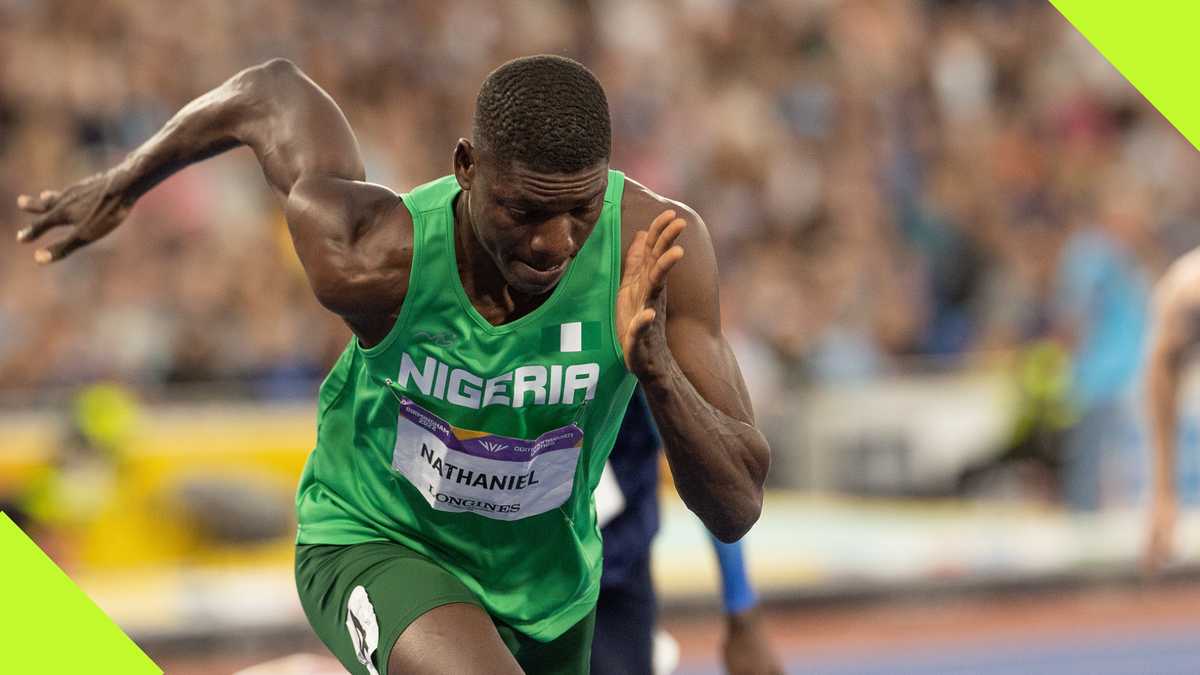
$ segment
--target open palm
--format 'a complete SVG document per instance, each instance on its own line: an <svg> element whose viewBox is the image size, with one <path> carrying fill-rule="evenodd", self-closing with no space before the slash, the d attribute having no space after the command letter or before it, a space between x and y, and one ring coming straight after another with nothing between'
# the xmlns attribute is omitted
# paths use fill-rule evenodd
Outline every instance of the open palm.
<svg viewBox="0 0 1200 675"><path fill-rule="evenodd" d="M618 335L625 357L627 367L635 374L641 373L650 362L657 341L662 341L661 348L665 348L665 320L664 293L668 272L684 255L684 248L674 243L687 226L686 220L676 217L675 210L665 210L653 220L648 230L639 231L626 254L621 283L616 302L616 320Z"/></svg>

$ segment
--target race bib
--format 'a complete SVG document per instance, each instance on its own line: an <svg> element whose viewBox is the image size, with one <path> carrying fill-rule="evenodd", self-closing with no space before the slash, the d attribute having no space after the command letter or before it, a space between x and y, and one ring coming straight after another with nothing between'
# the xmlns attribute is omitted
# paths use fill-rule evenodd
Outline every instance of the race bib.
<svg viewBox="0 0 1200 675"><path fill-rule="evenodd" d="M401 397L396 443L391 467L406 477L423 495L431 507L439 511L470 512L495 519L512 521L542 513L560 506L570 497L584 433L575 423L552 430L531 441L458 428L405 397Z"/></svg>

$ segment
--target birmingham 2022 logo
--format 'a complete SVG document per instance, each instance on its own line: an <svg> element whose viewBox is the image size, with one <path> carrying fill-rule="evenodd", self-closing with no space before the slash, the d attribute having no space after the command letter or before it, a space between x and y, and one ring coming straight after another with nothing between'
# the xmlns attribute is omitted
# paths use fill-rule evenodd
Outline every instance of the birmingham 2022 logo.
<svg viewBox="0 0 1200 675"><path fill-rule="evenodd" d="M480 445L489 452L495 454L510 447L509 445L500 443L495 441L489 441L485 440L480 442Z"/></svg>

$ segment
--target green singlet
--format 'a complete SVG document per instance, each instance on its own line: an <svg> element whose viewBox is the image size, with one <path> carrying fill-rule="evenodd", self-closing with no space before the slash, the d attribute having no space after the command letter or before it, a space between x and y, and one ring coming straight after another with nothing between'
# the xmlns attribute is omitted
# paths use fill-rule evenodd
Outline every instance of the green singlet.
<svg viewBox="0 0 1200 675"><path fill-rule="evenodd" d="M622 172L610 171L602 216L590 236L546 302L526 316L499 326L490 325L473 307L460 282L455 255L453 202L460 190L453 175L434 181L401 196L414 221L414 249L409 289L394 327L378 345L365 349L353 338L320 388L317 441L297 489L298 544L346 544L392 541L427 557L463 583L493 617L536 640L551 641L588 616L597 600L601 567L601 544L592 497L636 382L626 368L614 327L615 299L620 280Z"/></svg>

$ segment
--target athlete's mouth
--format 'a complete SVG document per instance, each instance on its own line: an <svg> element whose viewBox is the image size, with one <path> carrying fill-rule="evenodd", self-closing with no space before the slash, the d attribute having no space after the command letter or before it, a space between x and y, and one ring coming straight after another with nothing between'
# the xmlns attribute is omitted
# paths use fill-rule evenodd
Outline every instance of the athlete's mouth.
<svg viewBox="0 0 1200 675"><path fill-rule="evenodd" d="M530 264L520 260L515 261L521 276L540 286L549 286L558 280L566 269L570 261L570 258L566 258L558 264L548 268L536 267Z"/></svg>

